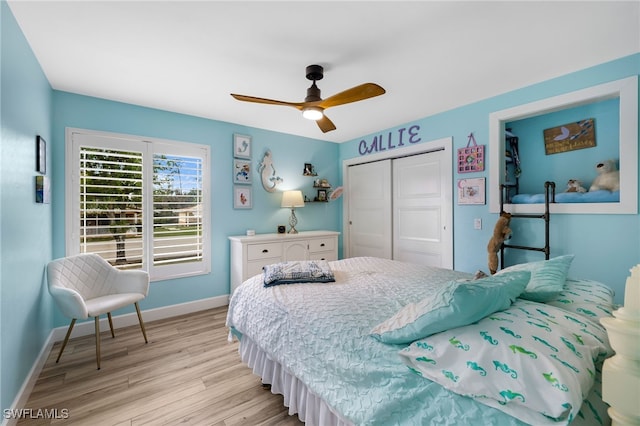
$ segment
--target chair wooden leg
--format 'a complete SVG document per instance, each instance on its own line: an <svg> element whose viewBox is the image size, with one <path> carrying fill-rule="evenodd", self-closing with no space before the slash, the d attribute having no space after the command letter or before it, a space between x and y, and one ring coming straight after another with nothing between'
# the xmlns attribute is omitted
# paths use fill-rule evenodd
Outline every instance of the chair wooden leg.
<svg viewBox="0 0 640 426"><path fill-rule="evenodd" d="M68 328L68 330L65 337L58 356L56 360L57 364L67 344L74 326L76 320L74 317L71 322Z"/></svg>
<svg viewBox="0 0 640 426"><path fill-rule="evenodd" d="M99 371L100 367L100 332L99 319L99 315L95 317L95 328L96 350L96 354L97 368Z"/></svg>
<svg viewBox="0 0 640 426"><path fill-rule="evenodd" d="M145 343L148 343L146 332L144 324L139 307L138 303L136 302L135 301L135 306L138 317L142 332L144 337Z"/></svg>
<svg viewBox="0 0 640 426"><path fill-rule="evenodd" d="M108 320L111 332L112 338L115 338L114 329L113 325L111 312L107 312Z"/></svg>

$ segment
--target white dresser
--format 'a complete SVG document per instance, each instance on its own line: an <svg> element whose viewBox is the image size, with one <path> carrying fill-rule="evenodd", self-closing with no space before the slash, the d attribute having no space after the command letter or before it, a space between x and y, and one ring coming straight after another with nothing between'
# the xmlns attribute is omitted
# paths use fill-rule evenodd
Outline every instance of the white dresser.
<svg viewBox="0 0 640 426"><path fill-rule="evenodd" d="M331 231L304 231L297 234L258 234L254 236L230 236L230 273L231 277L230 294L232 294L239 285L247 279L262 272L263 266L284 261L301 260L323 260L332 261L338 259L338 238L339 232Z"/></svg>

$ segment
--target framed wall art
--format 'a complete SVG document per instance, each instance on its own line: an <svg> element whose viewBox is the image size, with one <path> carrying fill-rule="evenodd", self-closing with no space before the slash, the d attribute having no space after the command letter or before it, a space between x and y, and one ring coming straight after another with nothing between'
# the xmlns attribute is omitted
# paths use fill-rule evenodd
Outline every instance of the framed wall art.
<svg viewBox="0 0 640 426"><path fill-rule="evenodd" d="M468 137L468 142L466 147L458 149L457 154L458 173L466 173L482 171L484 170L485 157L484 152L484 145L477 145L475 138L472 132Z"/></svg>
<svg viewBox="0 0 640 426"><path fill-rule="evenodd" d="M251 186L241 186L237 185L239 186L234 186L234 200L233 205L234 209L252 209L252 190Z"/></svg>
<svg viewBox="0 0 640 426"><path fill-rule="evenodd" d="M47 176L35 176L35 199L36 203L49 204L50 202L50 189L49 180Z"/></svg>
<svg viewBox="0 0 640 426"><path fill-rule="evenodd" d="M36 138L36 171L42 174L46 174L46 142L39 134Z"/></svg>
<svg viewBox="0 0 640 426"><path fill-rule="evenodd" d="M238 134L233 134L233 143L234 157L250 159L252 154L251 153L252 146L251 145L252 139L250 136Z"/></svg>
<svg viewBox="0 0 640 426"><path fill-rule="evenodd" d="M251 161L244 160L238 159L234 159L233 164L233 183L252 184L252 168Z"/></svg>
<svg viewBox="0 0 640 426"><path fill-rule="evenodd" d="M458 204L462 205L479 204L485 204L485 178L474 178L472 179L459 179L457 187L458 189Z"/></svg>

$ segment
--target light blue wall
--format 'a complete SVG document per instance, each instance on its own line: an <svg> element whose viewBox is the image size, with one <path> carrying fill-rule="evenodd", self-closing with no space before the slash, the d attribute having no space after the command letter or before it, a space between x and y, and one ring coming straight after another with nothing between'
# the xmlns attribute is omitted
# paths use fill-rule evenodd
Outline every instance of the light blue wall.
<svg viewBox="0 0 640 426"><path fill-rule="evenodd" d="M36 135L41 135L49 144L49 153L52 147L51 128L51 88L6 3L0 2L1 33L0 65L1 85L0 186L0 403L1 409L10 407L24 379L31 368L52 327L52 304L45 287L44 266L51 258L52 242L52 222L51 205L35 203L35 146Z"/></svg>
<svg viewBox="0 0 640 426"><path fill-rule="evenodd" d="M340 145L339 162L360 156L359 147L364 142L370 147L374 138L381 136L386 142L390 134L397 141L399 129L419 126L419 136L422 142L453 136L454 152L467 144L469 134L473 132L478 144L489 146L489 113L631 76L640 74L640 53L631 56L501 95L439 114L359 138ZM640 262L640 215L552 215L550 231L551 257L567 254L576 254L569 274L575 277L595 279L605 283L616 291L616 301L622 303L624 286L630 268ZM487 205L473 206L459 206L454 203L454 267L459 270L473 272L479 269L487 271L486 250L497 216L490 213ZM541 220L520 219L511 223L514 233L513 244L540 246L544 244L544 228ZM545 258L541 253L512 250L507 260L508 264ZM483 173L458 174L454 165L454 184L459 178L482 177L489 178L488 171L492 165L488 162ZM483 230L473 230L473 218L482 218ZM604 135L598 137L603 147L608 143ZM577 166L571 173L580 172ZM598 149L592 152L607 153ZM492 155L487 151L487 159ZM565 186L558 184L561 189Z"/></svg>
<svg viewBox="0 0 640 426"><path fill-rule="evenodd" d="M51 153L53 164L53 257L65 256L65 148L65 127L80 128L204 144L211 146L212 218L212 271L209 275L151 283L149 296L140 303L142 310L228 294L230 277L229 268L229 244L227 236L245 234L247 229L254 229L258 233L273 233L279 224L287 224L290 210L280 208L281 190L302 189L312 199L313 178L302 175L305 163L312 163L319 176L334 182L337 178L337 144L252 128L240 125L200 118L63 92L53 91L53 145ZM249 210L233 210L232 174L233 144L232 140L234 132L252 136L253 185L253 208ZM325 229L337 231L340 212L336 203L308 203L305 207L297 210L298 230ZM276 173L284 180L275 193L269 193L263 189L257 169L266 150L271 150ZM67 320L56 310L55 326L66 324Z"/></svg>

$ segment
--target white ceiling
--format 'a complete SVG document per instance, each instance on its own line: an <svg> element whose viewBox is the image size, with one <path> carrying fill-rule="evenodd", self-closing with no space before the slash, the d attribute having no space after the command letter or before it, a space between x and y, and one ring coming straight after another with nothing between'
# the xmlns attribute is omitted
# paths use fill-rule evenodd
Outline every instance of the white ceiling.
<svg viewBox="0 0 640 426"><path fill-rule="evenodd" d="M640 1L552 1L546 2L434 1L380 2L303 1L289 2L259 1L22 1L12 0L8 3L53 88L59 90L335 142L343 142L614 59L640 52ZM364 82L375 82L386 88L386 95L326 110L338 129L325 134L293 108L234 101L232 93L289 101L303 101L310 83L305 77L305 66L317 63L325 67L324 79L318 82L324 98Z"/></svg>

